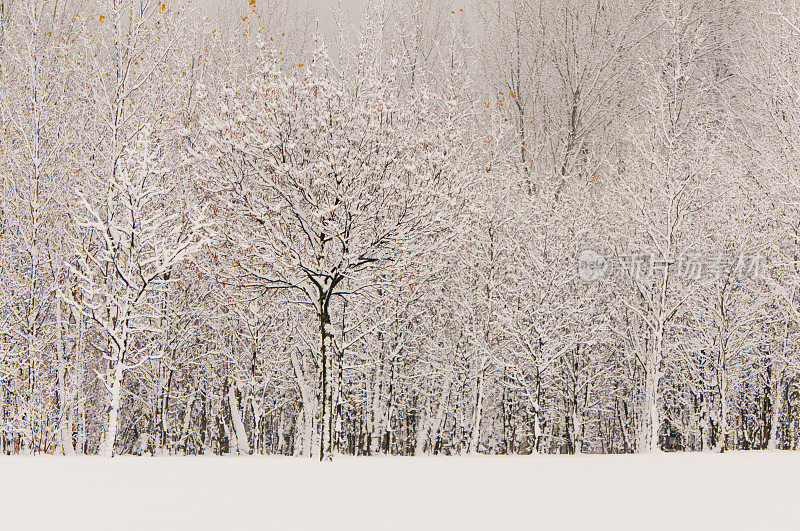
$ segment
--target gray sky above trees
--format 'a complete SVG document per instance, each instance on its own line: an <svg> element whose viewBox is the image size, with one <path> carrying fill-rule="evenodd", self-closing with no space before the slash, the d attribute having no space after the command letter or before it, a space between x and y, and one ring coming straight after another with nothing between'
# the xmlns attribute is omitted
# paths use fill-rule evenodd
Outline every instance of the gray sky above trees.
<svg viewBox="0 0 800 531"><path fill-rule="evenodd" d="M345 14L344 26L358 27L367 0L256 0L259 11L274 23L278 22L286 15L288 24L299 23L302 27L301 32L306 35L301 40L310 38L314 34L320 34L327 44L331 44L337 41L335 17L338 9ZM225 25L250 11L249 0L195 0L195 6L200 6L211 20ZM450 4L453 10L463 9L468 18L470 26L474 23L471 16L472 10L472 0L445 0L444 5ZM384 9L390 10L397 5L397 0L385 0ZM318 19L319 25L313 23L308 28L303 21L313 20ZM337 52L334 46L331 50L332 57L336 60ZM295 20L289 20L293 12L299 14ZM414 3L407 0L403 4Z"/></svg>
<svg viewBox="0 0 800 531"><path fill-rule="evenodd" d="M330 42L333 37L333 31L334 25L332 15L332 10L338 8L342 9L354 24L359 20L361 11L364 6L364 0L296 0L295 10L303 11L310 7L317 13L323 37ZM238 8L248 10L248 0L200 0L199 5L206 9L212 18L217 17L224 19L232 12L238 11ZM259 8L264 9L263 5L276 4L292 4L292 0L270 0L266 1L258 0Z"/></svg>
<svg viewBox="0 0 800 531"><path fill-rule="evenodd" d="M344 11L354 23L358 21L365 4L364 0L297 0L297 5L299 9L309 7L315 10L318 14L321 27L328 38L333 25L331 10L338 8ZM222 8L227 10L238 3L246 7L248 0L201 0L201 5L205 6L209 6L213 9L217 9ZM467 0L462 2L454 2L453 5L466 11L471 12L470 6L471 2ZM390 0L387 3L387 8L391 6L393 2ZM259 0L259 5L263 2Z"/></svg>
<svg viewBox="0 0 800 531"><path fill-rule="evenodd" d="M298 0L298 6L309 6L316 10L320 16L320 22L326 25L329 21L329 13L331 8L338 6L352 16L357 17L364 5L364 0ZM247 6L247 0L203 0L202 5L206 5L216 7L229 7L238 2Z"/></svg>

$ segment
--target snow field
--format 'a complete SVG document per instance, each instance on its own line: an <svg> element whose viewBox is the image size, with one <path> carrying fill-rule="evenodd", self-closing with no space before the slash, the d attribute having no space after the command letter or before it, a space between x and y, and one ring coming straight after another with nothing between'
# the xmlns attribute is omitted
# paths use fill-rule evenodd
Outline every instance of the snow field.
<svg viewBox="0 0 800 531"><path fill-rule="evenodd" d="M735 452L723 454L608 455L604 456L513 456L337 458L332 464L287 457L182 457L148 458L122 457L111 460L94 457L0 458L0 530L57 530L292 529L536 529L547 530L634 529L797 529L800 525L796 511L800 454L785 452Z"/></svg>

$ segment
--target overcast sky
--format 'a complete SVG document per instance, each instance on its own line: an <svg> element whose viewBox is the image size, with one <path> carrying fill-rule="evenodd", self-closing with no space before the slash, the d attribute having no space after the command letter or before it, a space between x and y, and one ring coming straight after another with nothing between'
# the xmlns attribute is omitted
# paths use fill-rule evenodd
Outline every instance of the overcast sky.
<svg viewBox="0 0 800 531"><path fill-rule="evenodd" d="M357 17L363 8L364 0L297 0L300 5L304 4L312 7L319 13L321 22L325 22L332 6L339 6L353 17ZM201 0L200 4L223 8L240 2L245 6L248 0Z"/></svg>
<svg viewBox="0 0 800 531"><path fill-rule="evenodd" d="M312 5L318 12L321 26L324 30L328 31L332 26L333 22L330 19L330 10L332 6L338 6L343 10L348 13L351 21L355 22L359 20L361 11L364 5L364 0L306 0L308 4Z"/></svg>
<svg viewBox="0 0 800 531"><path fill-rule="evenodd" d="M340 5L340 7L354 16L358 15L363 7L364 1L362 0L306 0L309 4L314 6L320 13L321 18L326 13L327 13L332 5Z"/></svg>
<svg viewBox="0 0 800 531"><path fill-rule="evenodd" d="M300 7L310 7L318 13L322 36L330 43L333 39L333 21L331 15L331 8L338 6L347 14L349 19L353 24L357 24L360 19L360 14L363 9L365 0L296 0ZM223 14L232 8L239 7L246 9L249 0L198 0L196 5L207 9L212 18L217 14Z"/></svg>

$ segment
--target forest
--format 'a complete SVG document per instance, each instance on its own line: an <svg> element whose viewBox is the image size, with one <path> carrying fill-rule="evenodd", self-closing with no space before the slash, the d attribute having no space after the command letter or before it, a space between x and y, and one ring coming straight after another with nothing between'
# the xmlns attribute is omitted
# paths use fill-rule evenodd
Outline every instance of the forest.
<svg viewBox="0 0 800 531"><path fill-rule="evenodd" d="M300 0L238 0L218 6L191 0L0 0L0 454L122 455L277 454L327 460L336 455L589 454L798 449L800 427L800 5L794 0L478 0L471 4L440 0L367 0L358 17L334 8L326 25Z"/></svg>

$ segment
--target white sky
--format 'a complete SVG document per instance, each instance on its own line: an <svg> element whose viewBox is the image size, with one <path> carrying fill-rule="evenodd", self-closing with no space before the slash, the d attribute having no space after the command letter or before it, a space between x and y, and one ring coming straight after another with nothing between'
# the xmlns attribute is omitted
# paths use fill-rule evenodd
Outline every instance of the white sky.
<svg viewBox="0 0 800 531"><path fill-rule="evenodd" d="M357 25L365 0L296 0L299 10L310 7L317 12L323 37L330 43L333 39L333 21L331 15L332 7L338 7L347 14L350 22ZM198 5L202 8L207 8L210 13L224 13L228 10L240 7L246 11L249 1L245 0L196 0ZM283 0L290 5L293 0ZM270 4L271 0L267 0L266 4ZM282 0L276 0L279 5ZM258 0L260 5L263 0Z"/></svg>
<svg viewBox="0 0 800 531"><path fill-rule="evenodd" d="M363 8L364 0L297 0L299 5L310 6L319 12L321 21L324 22L329 12L331 6L339 6L353 17L357 17ZM200 5L208 5L216 7L222 7L233 6L239 3L247 6L247 0L201 0Z"/></svg>

